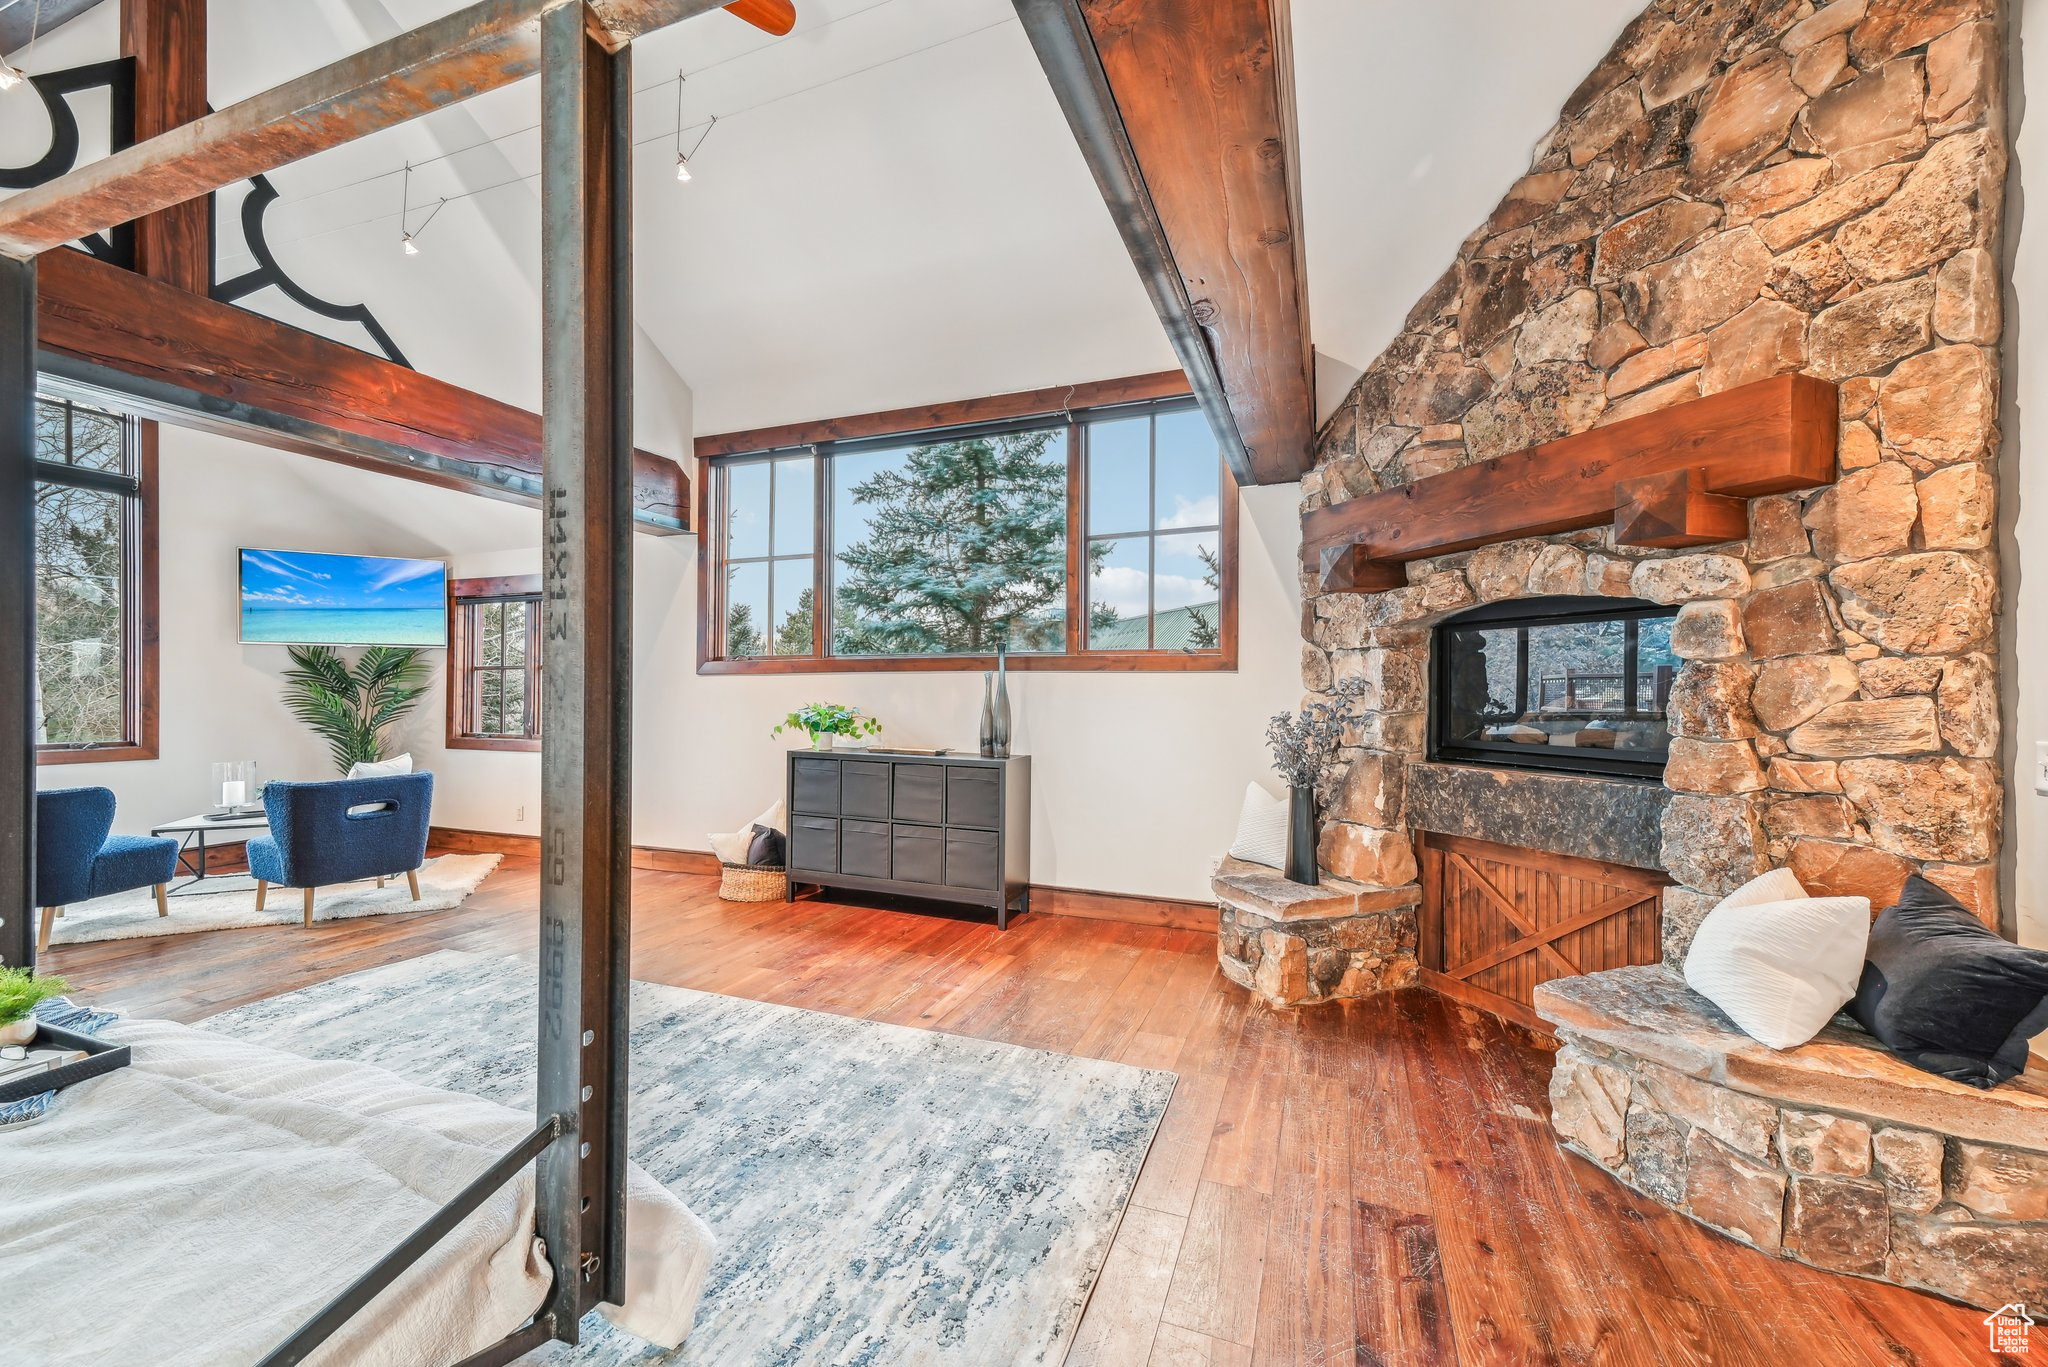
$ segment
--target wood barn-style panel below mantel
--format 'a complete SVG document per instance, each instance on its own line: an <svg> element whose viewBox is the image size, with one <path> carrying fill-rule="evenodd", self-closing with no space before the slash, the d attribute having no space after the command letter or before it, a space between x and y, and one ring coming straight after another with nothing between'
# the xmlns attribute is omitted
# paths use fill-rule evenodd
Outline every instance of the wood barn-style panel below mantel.
<svg viewBox="0 0 2048 1367"><path fill-rule="evenodd" d="M1402 586L1405 562L1524 537L1547 535L1614 523L1620 545L1673 547L1739 540L1746 532L1741 499L1827 485L1835 479L1839 425L1837 387L1813 375L1785 374L1307 513L1303 518L1302 563L1323 592L1373 592Z"/></svg>

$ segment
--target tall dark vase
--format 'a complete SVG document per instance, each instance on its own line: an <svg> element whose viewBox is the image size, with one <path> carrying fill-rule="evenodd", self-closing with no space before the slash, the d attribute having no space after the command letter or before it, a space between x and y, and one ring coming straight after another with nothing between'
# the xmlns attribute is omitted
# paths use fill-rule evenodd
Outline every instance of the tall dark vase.
<svg viewBox="0 0 2048 1367"><path fill-rule="evenodd" d="M1290 808L1285 876L1288 880L1313 887L1319 883L1317 860L1318 835L1315 790L1313 786L1294 785L1290 789Z"/></svg>
<svg viewBox="0 0 2048 1367"><path fill-rule="evenodd" d="M993 674L984 673L984 699L979 728L979 753L985 757L993 757L995 753L995 720Z"/></svg>
<svg viewBox="0 0 2048 1367"><path fill-rule="evenodd" d="M1008 757L1010 753L1012 729L1011 707L1007 686L1006 647L998 645L997 654L996 685L995 693L993 727L993 755L1000 757Z"/></svg>

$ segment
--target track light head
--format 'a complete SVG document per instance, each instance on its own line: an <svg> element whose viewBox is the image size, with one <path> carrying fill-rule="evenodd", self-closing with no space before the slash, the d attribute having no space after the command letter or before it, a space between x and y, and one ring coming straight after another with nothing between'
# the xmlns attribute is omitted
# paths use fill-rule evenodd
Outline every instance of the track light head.
<svg viewBox="0 0 2048 1367"><path fill-rule="evenodd" d="M417 256L419 252L413 234L408 232L403 235L402 240L403 252L409 256Z"/></svg>
<svg viewBox="0 0 2048 1367"><path fill-rule="evenodd" d="M679 182L688 183L694 178L686 156L679 154L677 159L676 170L676 177Z"/></svg>

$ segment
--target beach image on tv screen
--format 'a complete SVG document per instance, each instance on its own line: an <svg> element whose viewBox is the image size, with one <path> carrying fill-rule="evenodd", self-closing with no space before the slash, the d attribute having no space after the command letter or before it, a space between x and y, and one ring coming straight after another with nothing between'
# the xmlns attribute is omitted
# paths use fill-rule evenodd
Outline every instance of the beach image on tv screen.
<svg viewBox="0 0 2048 1367"><path fill-rule="evenodd" d="M247 549L241 552L241 640L247 643L414 646L438 647L446 645L446 566L442 561L319 553Z"/></svg>

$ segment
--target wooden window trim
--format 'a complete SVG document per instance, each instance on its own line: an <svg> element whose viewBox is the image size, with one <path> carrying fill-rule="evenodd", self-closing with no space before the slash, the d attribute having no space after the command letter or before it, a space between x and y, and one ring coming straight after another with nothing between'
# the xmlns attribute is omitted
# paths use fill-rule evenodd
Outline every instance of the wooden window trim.
<svg viewBox="0 0 2048 1367"><path fill-rule="evenodd" d="M484 737L465 734L462 723L469 666L468 613L463 609L477 602L518 598L538 598L542 590L540 575L455 579L449 585L448 606L449 638L444 746L448 749L539 753L543 744L538 737ZM530 631L528 650L537 649L537 641Z"/></svg>
<svg viewBox="0 0 2048 1367"><path fill-rule="evenodd" d="M718 538L725 523L722 502L726 490L714 467L725 457L764 454L826 442L915 434L929 430L1039 417L1054 421L1070 411L1190 397L1185 376L1178 371L917 408L702 437L695 441L698 544L697 569L697 650L699 675L980 672L995 668L995 655L895 656L840 656L824 654L825 632L815 625L812 655L721 657L723 609L715 584L723 562ZM1068 422L1067 573L1070 590L1064 654L1007 654L1007 668L1021 671L1206 673L1235 671L1238 665L1239 485L1220 456L1218 649L1206 652L1087 650L1085 643L1085 472L1077 422ZM831 561L814 522L815 603L825 603L822 582ZM822 503L826 481L821 477L813 482Z"/></svg>
<svg viewBox="0 0 2048 1367"><path fill-rule="evenodd" d="M38 765L92 764L157 760L160 756L159 475L159 428L155 421L129 419L136 423L137 494L131 502L131 543L133 547L128 618L125 628L131 648L126 650L130 715L135 735L131 742L103 745L39 746L35 755Z"/></svg>

